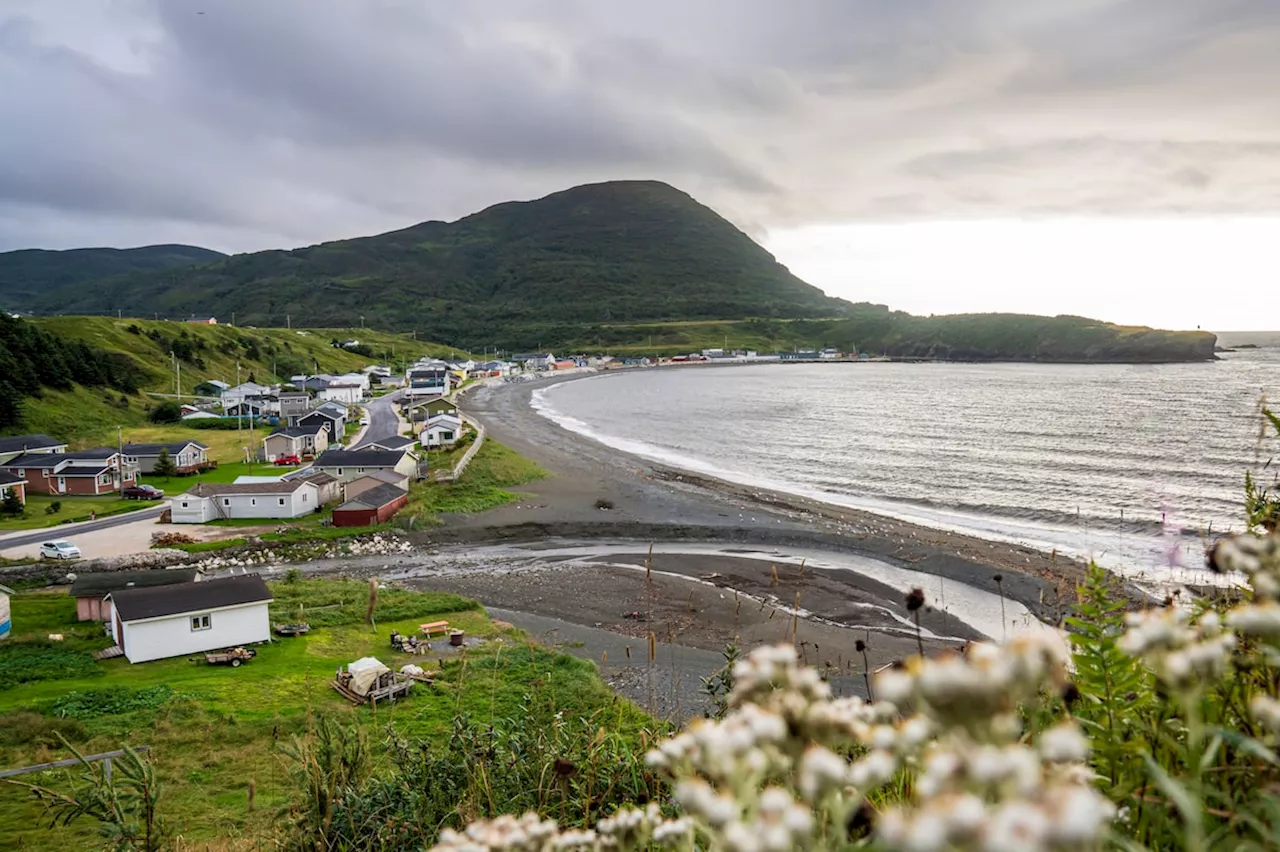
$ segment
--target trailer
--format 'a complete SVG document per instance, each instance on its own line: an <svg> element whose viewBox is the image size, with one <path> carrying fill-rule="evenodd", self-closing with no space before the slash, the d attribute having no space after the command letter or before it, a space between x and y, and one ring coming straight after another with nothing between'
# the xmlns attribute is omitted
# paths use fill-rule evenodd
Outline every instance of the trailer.
<svg viewBox="0 0 1280 852"><path fill-rule="evenodd" d="M239 667L242 663L253 659L257 653L256 649L238 647L219 652L212 652L204 655L207 664L222 665L229 665L233 667Z"/></svg>
<svg viewBox="0 0 1280 852"><path fill-rule="evenodd" d="M278 624L274 626L275 633L283 637L293 637L306 634L311 629L309 623L297 623L295 624Z"/></svg>

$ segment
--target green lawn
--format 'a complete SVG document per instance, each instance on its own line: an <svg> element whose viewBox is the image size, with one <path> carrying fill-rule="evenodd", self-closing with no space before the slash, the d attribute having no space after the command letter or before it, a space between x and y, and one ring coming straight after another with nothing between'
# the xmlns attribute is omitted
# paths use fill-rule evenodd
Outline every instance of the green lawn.
<svg viewBox="0 0 1280 852"><path fill-rule="evenodd" d="M26 507L26 517L0 516L0 531L37 529L57 526L64 523L89 520L91 511L98 517L143 509L156 505L155 501L138 501L121 499L115 496L58 496L33 494L28 497ZM60 504L60 510L50 515L47 510L56 502Z"/></svg>
<svg viewBox="0 0 1280 852"><path fill-rule="evenodd" d="M225 464L220 463L218 467L193 476L158 477L153 475L143 475L139 477L139 482L152 485L165 491L167 496L172 496L186 491L196 484L202 482L225 484L234 482L236 478L243 475L264 476L280 476L299 468L292 466L278 466L267 463L257 463L233 462Z"/></svg>
<svg viewBox="0 0 1280 852"><path fill-rule="evenodd" d="M24 682L0 691L0 766L9 767L66 757L54 734L60 731L86 752L107 751L125 745L149 745L163 787L162 816L190 843L220 838L226 849L235 838L252 838L256 848L271 848L280 812L298 795L278 746L309 730L319 714L368 726L375 740L387 724L405 734L437 739L449 736L455 715L464 713L479 721L519 717L529 724L548 724L557 710L571 716L610 712L610 727L631 735L648 721L634 706L616 700L589 663L544 649L514 632L498 630L475 602L447 594L381 589L375 611L376 629L364 624L369 584L357 581L296 580L272 583L274 621L310 620L311 634L260 647L257 658L236 670L180 658L133 665L122 659L65 667L82 673L75 677ZM28 655L74 654L108 644L99 625L74 622L74 602L68 595L43 593L18 594L12 599L14 634L0 653L0 685L15 673ZM337 667L363 655L375 655L394 668L411 661L441 672L442 687L419 686L408 700L377 708L353 707L327 686ZM89 847L97 826L84 820L53 830L38 824L39 806L19 789L0 786L0 822L13 849L62 851ZM404 656L389 651L389 630L413 631L421 621L441 619L478 636L502 639L468 651L464 659ZM50 631L66 635L65 643L36 642ZM254 809L247 806L251 784L256 790ZM51 773L42 781L56 785L60 776ZM64 667L47 667L56 676Z"/></svg>

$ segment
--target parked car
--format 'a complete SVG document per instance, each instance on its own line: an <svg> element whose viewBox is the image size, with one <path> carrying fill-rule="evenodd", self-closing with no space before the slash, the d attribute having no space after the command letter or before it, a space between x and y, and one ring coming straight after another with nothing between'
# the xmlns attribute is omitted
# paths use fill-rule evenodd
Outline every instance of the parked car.
<svg viewBox="0 0 1280 852"><path fill-rule="evenodd" d="M79 548L70 542L63 540L42 543L40 547L40 559L76 559L81 558L81 552Z"/></svg>
<svg viewBox="0 0 1280 852"><path fill-rule="evenodd" d="M164 491L148 484L139 484L123 490L122 495L124 499L139 500L158 500L164 498Z"/></svg>
<svg viewBox="0 0 1280 852"><path fill-rule="evenodd" d="M283 466L286 465L297 465L301 463L301 460L299 456L295 454L289 454L275 457L274 464Z"/></svg>

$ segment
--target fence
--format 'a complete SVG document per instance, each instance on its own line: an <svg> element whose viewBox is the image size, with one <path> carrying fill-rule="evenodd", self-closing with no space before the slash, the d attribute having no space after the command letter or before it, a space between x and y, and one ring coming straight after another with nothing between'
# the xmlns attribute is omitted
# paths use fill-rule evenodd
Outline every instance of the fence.
<svg viewBox="0 0 1280 852"><path fill-rule="evenodd" d="M483 425L465 415L460 415L463 422L472 426L476 431L476 438L452 470L442 470L435 473L434 477L436 482L454 482L461 476L482 445L486 437L486 431Z"/></svg>

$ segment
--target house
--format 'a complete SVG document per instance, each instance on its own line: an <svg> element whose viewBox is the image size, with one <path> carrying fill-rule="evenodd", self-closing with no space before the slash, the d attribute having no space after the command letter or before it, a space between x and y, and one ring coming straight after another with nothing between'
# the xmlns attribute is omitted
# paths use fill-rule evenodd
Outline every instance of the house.
<svg viewBox="0 0 1280 852"><path fill-rule="evenodd" d="M419 366L409 369L406 374L407 388L405 392L407 397L427 397L442 396L448 393L450 388L449 371L445 364L428 366Z"/></svg>
<svg viewBox="0 0 1280 852"><path fill-rule="evenodd" d="M330 449L315 460L312 467L331 475L343 483L349 482L366 474L382 471L395 471L407 477L411 477L417 474L417 458L412 452L374 449L340 450Z"/></svg>
<svg viewBox="0 0 1280 852"><path fill-rule="evenodd" d="M217 320L213 317L208 317L204 318L192 318L185 321L189 324L194 324L217 325Z"/></svg>
<svg viewBox="0 0 1280 852"><path fill-rule="evenodd" d="M0 437L0 464L24 453L34 454L43 453L65 453L68 447L67 443L42 434L32 434L10 437Z"/></svg>
<svg viewBox="0 0 1280 852"><path fill-rule="evenodd" d="M411 451L416 447L417 443L416 439L397 435L362 443L358 449L408 450Z"/></svg>
<svg viewBox="0 0 1280 852"><path fill-rule="evenodd" d="M160 444L127 443L122 446L126 463L138 465L140 472L146 474L154 473L161 451L166 449L178 472L183 475L198 473L211 465L207 456L208 446L194 441Z"/></svg>
<svg viewBox="0 0 1280 852"><path fill-rule="evenodd" d="M188 583L122 590L109 595L109 630L131 664L269 641L270 637L269 603L274 599L262 578L255 573Z"/></svg>
<svg viewBox="0 0 1280 852"><path fill-rule="evenodd" d="M329 436L325 426L311 425L310 426L280 427L272 431L263 441L265 461L272 462L282 456L292 455L296 456L313 455L323 452L329 446Z"/></svg>
<svg viewBox="0 0 1280 852"><path fill-rule="evenodd" d="M327 406L318 407L295 419L292 425L300 427L307 427L324 428L329 432L329 443L339 441L345 436L346 422L346 407L337 407L341 413Z"/></svg>
<svg viewBox="0 0 1280 852"><path fill-rule="evenodd" d="M307 467L282 476L282 481L289 481L297 479L304 479L317 486L319 494L320 505L326 505L342 500L342 483L330 474L311 467ZM407 477L405 481L407 490Z"/></svg>
<svg viewBox="0 0 1280 852"><path fill-rule="evenodd" d="M318 393L327 388L332 377L328 376L297 376L292 379L292 384L300 390Z"/></svg>
<svg viewBox="0 0 1280 852"><path fill-rule="evenodd" d="M553 354L549 353L523 353L512 356L512 361L521 365L526 371L535 371L546 370L557 360Z"/></svg>
<svg viewBox="0 0 1280 852"><path fill-rule="evenodd" d="M221 419L220 415L207 411L201 410L197 410L183 415L182 420L186 421L210 419Z"/></svg>
<svg viewBox="0 0 1280 852"><path fill-rule="evenodd" d="M135 484L139 465L125 461L116 449L104 447L70 453L45 454L37 453L25 453L0 464L0 468L24 480L26 484L26 493L95 495L107 494Z"/></svg>
<svg viewBox="0 0 1280 852"><path fill-rule="evenodd" d="M559 370L572 369L580 366L575 360L563 359L554 362L550 365L551 369Z"/></svg>
<svg viewBox="0 0 1280 852"><path fill-rule="evenodd" d="M348 500L333 510L332 521L335 527L367 526L386 522L408 502L408 492L394 485L388 484L381 484L375 487L362 491L357 497Z"/></svg>
<svg viewBox="0 0 1280 852"><path fill-rule="evenodd" d="M419 436L419 440L423 447L432 448L452 446L462 436L462 421L459 415L442 414L432 417L424 424Z"/></svg>
<svg viewBox="0 0 1280 852"><path fill-rule="evenodd" d="M221 395L225 409L237 405L249 398L258 398L272 394L278 394L279 389L253 382L245 382L235 386L224 389Z"/></svg>
<svg viewBox="0 0 1280 852"><path fill-rule="evenodd" d="M16 475L5 470L0 470L0 500L4 499L11 490L15 491L21 504L25 506L26 502L26 484L24 480Z"/></svg>
<svg viewBox="0 0 1280 852"><path fill-rule="evenodd" d="M311 398L309 394L304 392L290 392L279 394L278 399L280 417L288 422L293 418L306 414L311 408Z"/></svg>
<svg viewBox="0 0 1280 852"><path fill-rule="evenodd" d="M10 635L11 629L11 619L10 598L15 592L6 586L0 585L0 640L4 640Z"/></svg>
<svg viewBox="0 0 1280 852"><path fill-rule="evenodd" d="M317 510L321 505L318 486L304 479L286 481L282 479L275 482L244 484L225 484L201 483L170 501L172 523L205 523L212 520L253 518L276 519L296 518Z"/></svg>
<svg viewBox="0 0 1280 852"><path fill-rule="evenodd" d="M144 588L197 581L200 575L195 569L155 569L134 571L112 571L77 574L69 593L76 599L77 621L106 621L109 616L109 605L104 601L108 595L132 588Z"/></svg>
<svg viewBox="0 0 1280 852"><path fill-rule="evenodd" d="M210 379L197 384L193 389L193 393L199 396L221 397L224 392L231 387L228 383L217 380Z"/></svg>
<svg viewBox="0 0 1280 852"><path fill-rule="evenodd" d="M351 404L358 403L363 399L366 385L353 379L339 378L331 381L326 388L317 393L317 398Z"/></svg>
<svg viewBox="0 0 1280 852"><path fill-rule="evenodd" d="M392 485L407 492L409 487L409 477L395 470L385 470L361 476L346 483L343 487L344 500L352 500L365 491L385 485Z"/></svg>
<svg viewBox="0 0 1280 852"><path fill-rule="evenodd" d="M245 400L237 404L224 407L224 416L231 418L255 418L265 416L268 412L263 402L259 400Z"/></svg>
<svg viewBox="0 0 1280 852"><path fill-rule="evenodd" d="M444 414L458 414L457 404L452 400L446 397L437 397L415 402L406 400L404 404L404 412L410 421L421 421L428 420L433 416Z"/></svg>

